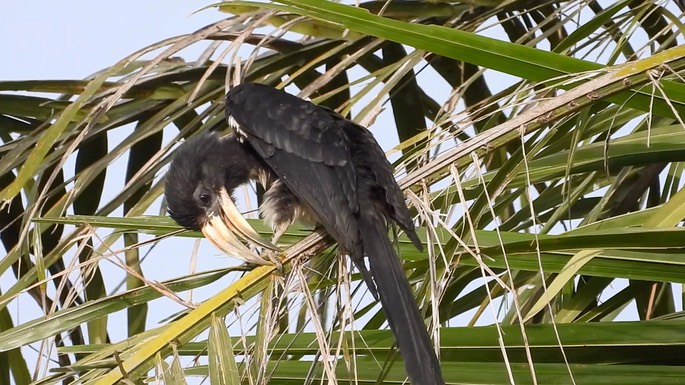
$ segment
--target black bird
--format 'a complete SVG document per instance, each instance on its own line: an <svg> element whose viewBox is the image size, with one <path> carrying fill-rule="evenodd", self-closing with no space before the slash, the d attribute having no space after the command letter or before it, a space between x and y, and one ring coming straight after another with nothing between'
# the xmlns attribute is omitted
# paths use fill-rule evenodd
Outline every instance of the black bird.
<svg viewBox="0 0 685 385"><path fill-rule="evenodd" d="M302 216L320 224L350 258L361 272L371 292L381 303L404 360L407 373L413 385L444 385L438 360L404 272L387 234L390 219L397 222L418 249L422 248L401 192L393 176L392 169L381 148L368 130L330 110L313 104L282 91L261 84L249 83L233 87L226 96L226 116L236 135L203 134L181 146L171 164L167 177L165 192L170 216L187 229L202 230L209 240L225 252L253 263L269 263L240 242L232 233L236 233L245 240L265 248L277 250L275 243L291 223ZM238 212L230 196L235 189L251 180L259 182L266 190L261 208L262 217L275 230L272 242L261 239ZM368 270L363 258L368 258Z"/></svg>

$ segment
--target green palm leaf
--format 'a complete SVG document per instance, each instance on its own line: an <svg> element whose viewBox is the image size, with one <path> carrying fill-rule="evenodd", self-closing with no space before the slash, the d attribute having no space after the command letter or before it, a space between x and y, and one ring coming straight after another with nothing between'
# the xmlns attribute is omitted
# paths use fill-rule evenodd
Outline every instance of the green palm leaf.
<svg viewBox="0 0 685 385"><path fill-rule="evenodd" d="M222 100L227 88L239 81L256 81L286 88L370 127L389 154L417 221L426 252L416 251L402 234L397 234L397 249L440 354L447 383L676 384L685 373L679 358L685 346L682 323L685 244L681 223L685 216L682 189L685 103L683 29L675 2L616 2L604 8L600 2L383 2L372 1L354 6L331 1L281 0L274 3L232 1L209 5L205 12L217 12L217 22L197 31L155 43L82 80L0 81L0 222L0 239L7 252L0 262L0 383L30 384L142 382L148 380L182 384L198 376L213 383L296 384L317 381L403 383L405 374L381 309L367 294L361 278L326 238L305 226L293 226L282 239L286 247L284 268L231 266L224 258L208 268L213 251L187 252L198 233L185 232L163 214L163 174L177 144L201 131L225 128ZM246 211L257 208L257 194L249 188L237 192ZM28 301L41 315L18 319L11 309ZM160 271L194 262L197 255L200 268L166 277ZM259 219L249 221L265 237L271 232ZM204 53L195 59L186 53L187 47L202 47ZM31 348L54 360L39 365Z"/></svg>

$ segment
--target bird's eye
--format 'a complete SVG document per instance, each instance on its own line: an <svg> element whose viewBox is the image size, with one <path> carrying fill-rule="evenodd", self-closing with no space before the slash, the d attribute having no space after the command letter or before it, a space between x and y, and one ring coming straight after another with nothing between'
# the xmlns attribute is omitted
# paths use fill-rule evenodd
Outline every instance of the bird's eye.
<svg viewBox="0 0 685 385"><path fill-rule="evenodd" d="M202 204L207 207L210 206L211 202L211 196L207 193L202 193L199 195L199 199Z"/></svg>

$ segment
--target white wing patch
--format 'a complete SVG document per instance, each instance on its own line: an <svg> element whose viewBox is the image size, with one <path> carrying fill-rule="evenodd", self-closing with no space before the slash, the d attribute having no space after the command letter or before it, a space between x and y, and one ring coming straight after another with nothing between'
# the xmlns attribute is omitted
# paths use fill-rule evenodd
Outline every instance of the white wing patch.
<svg viewBox="0 0 685 385"><path fill-rule="evenodd" d="M243 143L247 136L246 132L242 130L240 125L239 124L234 118L233 116L229 115L227 120L230 128L231 127L236 133L238 139L240 143Z"/></svg>

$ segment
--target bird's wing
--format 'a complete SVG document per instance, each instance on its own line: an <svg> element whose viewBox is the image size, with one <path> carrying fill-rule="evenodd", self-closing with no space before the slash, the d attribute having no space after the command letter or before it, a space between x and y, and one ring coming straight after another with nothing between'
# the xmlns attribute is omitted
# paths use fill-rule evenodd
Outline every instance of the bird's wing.
<svg viewBox="0 0 685 385"><path fill-rule="evenodd" d="M334 238L349 252L362 251L355 217L359 210L356 183L356 175L350 152L348 139L330 112L289 94L260 84L247 83L232 88L226 96L226 113L238 123L238 131L274 171L293 194L309 207L329 233Z"/></svg>
<svg viewBox="0 0 685 385"><path fill-rule="evenodd" d="M422 250L422 244L415 231L414 224L405 202L405 198L395 180L392 166L386 157L382 149L369 130L364 127L344 119L340 124L344 125L344 129L353 144L353 156L357 169L366 170L365 177L373 180L373 184L383 190L382 198L386 205L385 210L387 216L393 219L405 232L417 249Z"/></svg>
<svg viewBox="0 0 685 385"><path fill-rule="evenodd" d="M272 146L270 151L279 149L313 162L320 162L330 166L345 166L349 161L350 150L346 135L334 124L335 120L330 111L282 91L257 83L245 83L232 88L227 95L227 113L236 119L246 133Z"/></svg>

